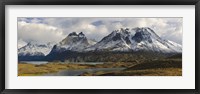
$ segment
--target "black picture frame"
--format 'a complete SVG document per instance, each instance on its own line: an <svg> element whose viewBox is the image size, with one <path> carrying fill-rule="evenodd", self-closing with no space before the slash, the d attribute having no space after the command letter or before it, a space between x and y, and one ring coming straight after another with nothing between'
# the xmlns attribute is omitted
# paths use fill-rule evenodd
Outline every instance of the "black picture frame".
<svg viewBox="0 0 200 94"><path fill-rule="evenodd" d="M4 0L0 1L0 30L0 59L0 88L0 92L3 94L31 94L35 93L40 94L69 94L199 94L199 84L200 74L199 70L200 66L199 61L199 57L200 33L200 0ZM5 47L5 41L6 43L5 36L5 7L7 5L195 5L195 84L195 89L5 89L5 80L6 82L5 75L5 57L6 59L5 52L6 48Z"/></svg>

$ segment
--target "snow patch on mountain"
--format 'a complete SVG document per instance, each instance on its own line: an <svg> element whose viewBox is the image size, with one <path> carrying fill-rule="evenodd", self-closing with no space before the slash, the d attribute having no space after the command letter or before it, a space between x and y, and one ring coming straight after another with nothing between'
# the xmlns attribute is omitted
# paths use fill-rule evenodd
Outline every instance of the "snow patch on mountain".
<svg viewBox="0 0 200 94"><path fill-rule="evenodd" d="M93 45L97 43L97 41L93 39L88 39L88 41L89 45Z"/></svg>
<svg viewBox="0 0 200 94"><path fill-rule="evenodd" d="M160 38L151 28L147 27L140 27L142 28L136 27L138 28L131 28L133 29L126 28L122 28L118 30L114 30L112 33L105 37L99 42L92 46L87 48L86 51L148 51L166 53L181 53L182 51L182 47L181 45L171 41Z"/></svg>
<svg viewBox="0 0 200 94"><path fill-rule="evenodd" d="M90 45L85 35L81 32L78 34L75 32L70 33L65 39L64 39L56 45L55 46L53 49L53 51L62 51L60 50L64 51L66 50L77 51L82 51L87 47Z"/></svg>
<svg viewBox="0 0 200 94"><path fill-rule="evenodd" d="M136 33L135 34L130 40L131 40L131 44L132 44L131 46L132 50L137 51L142 51L140 50L149 51L157 52L168 53L178 53L182 52L182 48L181 45L177 44L177 43L162 39L151 29L147 27L142 27L144 28L136 28L134 29Z"/></svg>
<svg viewBox="0 0 200 94"><path fill-rule="evenodd" d="M128 27L127 29L122 29L122 28L119 30L115 30L110 34L102 39L102 40L98 42L94 45L90 47L87 48L86 51L92 51L90 50L101 51L128 51L130 50L130 46L128 45L130 42L130 41L126 39L129 37Z"/></svg>
<svg viewBox="0 0 200 94"><path fill-rule="evenodd" d="M41 43L33 42L29 42L28 44L18 49L18 52L19 56L46 56L48 53L49 55L49 53L53 47L53 45L56 43L49 43L51 42L47 43Z"/></svg>
<svg viewBox="0 0 200 94"><path fill-rule="evenodd" d="M116 30L115 30L111 33L98 42L96 42L93 40L87 39L87 38L82 32L78 33L74 32L70 33L67 37L58 43L57 44L53 43L49 43L45 44L46 43L41 44L35 43L34 42L26 44L26 45L18 49L18 54L21 56L27 56L25 55L32 56L45 56L49 54L53 54L53 52L57 52L61 53L65 51L75 51L79 52L98 51L108 51L127 52L142 51L146 51L162 53L181 53L182 51L182 47L181 45L169 40L165 40L159 37L151 28L147 27L140 27L135 28L123 28Z"/></svg>

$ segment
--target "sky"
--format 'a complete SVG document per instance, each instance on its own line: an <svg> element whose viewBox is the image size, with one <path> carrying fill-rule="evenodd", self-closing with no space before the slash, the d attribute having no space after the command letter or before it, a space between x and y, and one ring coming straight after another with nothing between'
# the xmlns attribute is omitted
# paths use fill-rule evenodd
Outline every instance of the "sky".
<svg viewBox="0 0 200 94"><path fill-rule="evenodd" d="M173 41L177 43L182 44L182 18L128 18L118 17L120 18L114 17L116 18L108 17L110 18L104 17L105 18L87 17L82 18L80 17L19 17L18 20L18 47L24 46L27 43L31 41L35 41L41 43L54 42L58 43L59 42L66 37L69 33L74 32L78 32L76 33L82 32L85 34L88 39L92 39L98 41L99 41L104 37L109 34L113 31L117 29L124 28L146 27L149 27L154 30L154 32L158 34L161 38Z"/></svg>

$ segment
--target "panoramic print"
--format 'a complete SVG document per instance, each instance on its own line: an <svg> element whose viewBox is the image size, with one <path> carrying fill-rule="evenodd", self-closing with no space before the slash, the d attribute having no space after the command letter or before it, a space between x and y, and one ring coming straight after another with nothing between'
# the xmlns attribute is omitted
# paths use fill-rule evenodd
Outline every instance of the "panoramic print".
<svg viewBox="0 0 200 94"><path fill-rule="evenodd" d="M182 22L182 18L177 18L173 17L169 18L157 17L152 18L138 17L139 18L131 17L18 17L17 23L18 43L17 47L18 49L18 76L182 76Z"/></svg>

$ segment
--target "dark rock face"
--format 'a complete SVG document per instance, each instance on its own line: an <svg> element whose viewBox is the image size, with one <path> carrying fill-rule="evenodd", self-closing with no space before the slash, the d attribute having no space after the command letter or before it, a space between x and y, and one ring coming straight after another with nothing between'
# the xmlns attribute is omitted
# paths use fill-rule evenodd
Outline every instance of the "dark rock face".
<svg viewBox="0 0 200 94"><path fill-rule="evenodd" d="M86 36L82 33L84 32L81 32L77 35L80 37L84 37Z"/></svg>
<svg viewBox="0 0 200 94"><path fill-rule="evenodd" d="M121 36L122 37L120 33L116 33L116 35L111 39L114 41L121 40Z"/></svg>
<svg viewBox="0 0 200 94"><path fill-rule="evenodd" d="M79 35L75 32L73 32L68 35L69 36L77 36Z"/></svg>
<svg viewBox="0 0 200 94"><path fill-rule="evenodd" d="M62 45L67 45L76 44L80 42L87 44L85 45L89 45L89 44L86 37L85 36L81 31L78 35L76 32L73 32L71 33L64 39L59 43Z"/></svg>
<svg viewBox="0 0 200 94"><path fill-rule="evenodd" d="M70 33L66 38L62 40L59 44L55 45L54 46L51 51L47 56L48 59L52 59L54 57L62 57L64 58L66 54L67 53L72 52L81 51L86 48L89 44L89 43L87 39L83 33L81 32L78 34L74 32L72 33Z"/></svg>
<svg viewBox="0 0 200 94"><path fill-rule="evenodd" d="M127 44L131 44L131 42L128 36L125 38L125 40Z"/></svg>
<svg viewBox="0 0 200 94"><path fill-rule="evenodd" d="M38 53L36 54L40 56L31 56L28 53L25 57L20 56L23 54L18 54L19 61L28 60L46 60L50 61L59 60L63 61L67 60L74 61L105 61L107 60L112 62L113 56L123 57L126 53L126 57L127 56L135 55L129 58L132 60L139 55L147 55L145 54L150 53L151 54L146 57L152 56L150 55L155 54L156 57L162 55L173 54L175 53L162 53L163 49L156 44L157 43L158 43L165 45L169 48L173 48L176 46L170 46L174 44L167 43L169 42L167 41L163 41L152 29L148 28L139 28L131 29L135 31L133 32L129 31L129 30L130 29L126 28L124 29L122 28L118 30L114 30L113 32L106 36L100 41L92 45L90 45L86 37L83 33L83 32L78 33L74 32L70 33L67 37L58 43L58 44L54 45L49 54L45 56L46 55ZM44 45L39 45L39 47L47 47ZM153 45L153 47L149 47L148 44L149 44ZM116 58L116 62L118 59L120 58ZM109 58L110 59L105 59L105 58ZM139 46L137 45L140 44Z"/></svg>
<svg viewBox="0 0 200 94"><path fill-rule="evenodd" d="M149 41L147 42L152 43L151 34L152 33L149 33L146 29L142 30L143 29L139 29L135 32L137 33L131 38L134 40L139 43L142 41Z"/></svg>

